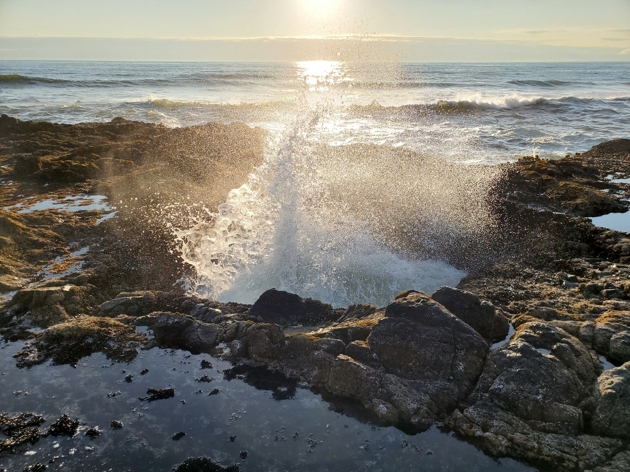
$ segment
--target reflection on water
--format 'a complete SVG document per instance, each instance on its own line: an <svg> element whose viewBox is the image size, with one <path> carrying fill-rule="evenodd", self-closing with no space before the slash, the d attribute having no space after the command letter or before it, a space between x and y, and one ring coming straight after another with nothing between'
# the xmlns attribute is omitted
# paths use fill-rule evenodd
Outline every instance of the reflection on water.
<svg viewBox="0 0 630 472"><path fill-rule="evenodd" d="M434 428L413 437L391 427L384 428L364 423L334 411L320 396L293 384L293 391L282 401L273 400L278 394L291 389L291 384L264 380L261 372L256 373L257 382L245 371L235 372L229 363L203 355L194 356L185 352L154 349L144 352L131 364L112 364L100 353L84 359L76 367L39 365L27 370L17 370L12 356L22 346L18 342L0 347L0 372L2 376L0 403L8 413L32 411L46 416L45 430L62 412L81 419L82 427L75 438L47 437L20 453L0 458L0 469L17 470L38 462L48 465L48 470L138 470L169 471L188 456L207 456L224 464L240 462L242 471L317 471L340 470L349 471L440 470L517 471L534 470L509 459L495 460L484 455L472 446ZM139 400L151 388L175 388L174 398L147 403ZM86 428L98 426L104 434L92 440L85 436ZM122 421L124 428L116 430L109 427L112 420ZM211 361L213 368L202 368L201 360ZM177 442L171 438L178 432L186 433ZM241 377L263 389L259 390L247 384ZM240 459L240 451L247 451L247 459ZM124 381L127 375L132 375L131 382ZM210 380L199 381L205 374Z"/></svg>
<svg viewBox="0 0 630 472"><path fill-rule="evenodd" d="M598 217L591 218L592 223L596 226L610 229L618 231L626 232L630 233L630 212L626 212L624 213L612 213Z"/></svg>

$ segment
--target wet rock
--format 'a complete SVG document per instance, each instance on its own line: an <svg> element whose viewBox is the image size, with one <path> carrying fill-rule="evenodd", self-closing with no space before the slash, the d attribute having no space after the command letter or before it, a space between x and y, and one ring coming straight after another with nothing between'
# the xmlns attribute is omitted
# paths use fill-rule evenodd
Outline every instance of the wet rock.
<svg viewBox="0 0 630 472"><path fill-rule="evenodd" d="M342 312L338 310L334 310L331 306L316 300L310 299L303 299L297 295L274 289L270 289L263 293L250 309L249 314L252 316L258 317L265 322L283 325L314 325L324 322L332 321L340 317Z"/></svg>
<svg viewBox="0 0 630 472"><path fill-rule="evenodd" d="M527 423L501 409L498 405L486 402L479 402L461 412L457 409L447 420L445 424L456 431L460 435L471 440L486 453L499 457L510 457L536 465L545 470L552 470L562 472L591 469L598 464L604 463L622 448L623 444L621 440L587 435L570 435L543 433L535 430Z"/></svg>
<svg viewBox="0 0 630 472"><path fill-rule="evenodd" d="M606 460L619 449L621 442L611 439L585 435L594 407L592 386L597 378L599 366L586 347L577 339L559 328L540 322L531 322L520 326L512 340L504 346L490 352L482 373L472 395L465 402L471 406L455 412L445 422L460 435L479 441L483 450L492 454L509 456L561 470L588 469Z"/></svg>
<svg viewBox="0 0 630 472"><path fill-rule="evenodd" d="M112 420L110 424L110 427L115 430L117 430L122 429L124 425L123 424L121 421L117 420Z"/></svg>
<svg viewBox="0 0 630 472"><path fill-rule="evenodd" d="M201 365L200 368L203 369L211 369L213 366L211 362L205 359L201 361Z"/></svg>
<svg viewBox="0 0 630 472"><path fill-rule="evenodd" d="M276 359L279 357L283 345L284 335L283 329L279 326L274 324L258 323L250 326L242 340L245 344L248 357L258 362L264 362Z"/></svg>
<svg viewBox="0 0 630 472"><path fill-rule="evenodd" d="M34 342L15 355L19 368L40 363L51 358L55 364L74 364L81 358L96 352L104 352L109 359L129 362L136 357L138 347L145 338L144 334L136 333L132 326L113 319L86 316L73 319L67 322L50 327L37 336Z"/></svg>
<svg viewBox="0 0 630 472"><path fill-rule="evenodd" d="M612 458L609 462L602 466L594 468L594 472L625 472L630 470L630 450L626 450L619 453Z"/></svg>
<svg viewBox="0 0 630 472"><path fill-rule="evenodd" d="M626 439L630 439L630 362L626 362L623 366L605 371L599 378L597 383L596 402L596 406L592 421L592 428L594 432L601 435Z"/></svg>
<svg viewBox="0 0 630 472"><path fill-rule="evenodd" d="M237 465L223 466L207 457L197 457L193 458L189 458L177 466L173 468L173 472L240 472L240 469Z"/></svg>
<svg viewBox="0 0 630 472"><path fill-rule="evenodd" d="M189 316L176 313L164 312L156 312L136 320L136 324L150 326L155 334L155 338L159 345L163 347L170 347L184 349L196 354L204 352L210 352L221 340L224 332L221 326L214 324L209 324L201 322Z"/></svg>
<svg viewBox="0 0 630 472"><path fill-rule="evenodd" d="M221 392L220 391L218 388L213 389L211 392L210 391L208 395L211 396L216 395Z"/></svg>
<svg viewBox="0 0 630 472"><path fill-rule="evenodd" d="M368 345L376 354L387 372L408 380L418 381L417 387L444 397L439 402L446 408L465 396L470 392L483 366L488 347L482 336L465 323L447 311L444 307L423 294L415 292L395 301L386 308L386 318L382 319L373 329L368 339Z"/></svg>
<svg viewBox="0 0 630 472"><path fill-rule="evenodd" d="M345 347L344 354L360 362L368 365L373 364L379 365L379 361L378 357L375 352L372 351L367 343L363 341L354 341L350 343Z"/></svg>
<svg viewBox="0 0 630 472"><path fill-rule="evenodd" d="M214 380L213 378L206 375L200 377L195 379L197 382L204 383L208 383L213 381Z"/></svg>
<svg viewBox="0 0 630 472"><path fill-rule="evenodd" d="M90 285L80 286L66 284L61 286L42 286L24 289L18 292L11 301L11 311L17 314L24 314L33 325L44 328L67 320L71 317L90 312L95 300L95 287Z"/></svg>
<svg viewBox="0 0 630 472"><path fill-rule="evenodd" d="M242 459L243 460L247 458L248 454L248 452L246 451L240 451L239 454L240 459Z"/></svg>
<svg viewBox="0 0 630 472"><path fill-rule="evenodd" d="M185 436L186 436L186 433L184 432L179 432L177 433L176 433L170 438L174 441L178 441Z"/></svg>
<svg viewBox="0 0 630 472"><path fill-rule="evenodd" d="M5 454L13 452L28 443L35 444L41 436L41 432L38 428L45 421L43 417L32 413L22 413L16 416L12 416L4 413L0 413L0 432L8 438L6 439L0 439L0 457Z"/></svg>
<svg viewBox="0 0 630 472"><path fill-rule="evenodd" d="M475 295L469 292L449 287L442 287L432 295L433 299L447 308L450 312L475 329L485 339L490 343L496 342L505 339L508 333L509 327L508 319L504 316L489 302L483 302Z"/></svg>
<svg viewBox="0 0 630 472"><path fill-rule="evenodd" d="M90 428L86 431L85 435L91 439L94 439L102 434L102 431L97 427L93 427L95 428Z"/></svg>
<svg viewBox="0 0 630 472"><path fill-rule="evenodd" d="M115 317L122 314L132 316L141 316L146 315L154 311L156 304L156 297L154 292L146 291L121 293L116 298L103 303L99 307L100 316Z"/></svg>
<svg viewBox="0 0 630 472"><path fill-rule="evenodd" d="M47 433L48 435L59 436L74 436L78 430L79 424L79 420L73 420L66 414L64 414L53 423L51 425Z"/></svg>
<svg viewBox="0 0 630 472"><path fill-rule="evenodd" d="M175 393L173 388L160 389L150 388L147 391L148 397L140 397L139 400L146 401L150 402L174 397Z"/></svg>

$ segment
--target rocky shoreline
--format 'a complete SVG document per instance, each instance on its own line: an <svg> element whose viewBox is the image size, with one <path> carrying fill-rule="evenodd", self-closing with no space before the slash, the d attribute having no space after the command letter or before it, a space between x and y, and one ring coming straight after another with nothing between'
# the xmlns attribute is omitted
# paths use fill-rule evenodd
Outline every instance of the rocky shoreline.
<svg viewBox="0 0 630 472"><path fill-rule="evenodd" d="M275 289L264 293L253 306L211 301L188 295L176 282L188 273L171 233L174 224L182 228L211 217L205 208L215 208L263 159L265 132L238 124L173 129L116 119L110 123L71 125L22 122L3 115L0 119L0 288L6 299L0 303L0 331L4 339L25 343L14 361L23 368L43 363L72 364L97 351L120 363L133 360L140 349L157 346L217 355L245 368L267 368L319 391L356 401L383 424L419 432L439 422L492 457L510 457L545 470L628 470L630 464L630 239L627 234L594 226L588 218L627 210L630 184L612 181L608 176L630 177L630 140L614 140L554 162L531 157L501 166L500 177L487 195L497 224L489 240L493 251L467 268L470 274L455 288L443 288L430 296L411 290L400 294L386 307L354 305L342 310ZM11 414L0 417L3 451L16 451L33 437L37 421ZM444 255L452 261L466 260L460 252ZM231 143L241 143L235 155ZM148 327L152 337L137 327Z"/></svg>

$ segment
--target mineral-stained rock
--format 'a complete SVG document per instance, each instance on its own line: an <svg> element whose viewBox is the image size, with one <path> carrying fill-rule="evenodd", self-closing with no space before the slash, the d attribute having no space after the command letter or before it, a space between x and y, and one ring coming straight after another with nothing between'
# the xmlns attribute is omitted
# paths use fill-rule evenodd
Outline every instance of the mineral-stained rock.
<svg viewBox="0 0 630 472"><path fill-rule="evenodd" d="M335 310L330 306L319 301L307 298L303 299L297 295L274 289L270 289L263 293L250 309L249 314L252 316L258 317L265 322L283 325L314 325L320 323L337 319L343 312Z"/></svg>
<svg viewBox="0 0 630 472"><path fill-rule="evenodd" d="M433 299L444 306L453 314L472 327L487 340L491 343L505 339L508 333L509 327L508 319L504 316L489 302L482 302L477 296L472 293L454 288L448 287L442 287L432 295Z"/></svg>
<svg viewBox="0 0 630 472"><path fill-rule="evenodd" d="M177 466L173 468L173 472L239 472L240 470L238 465L223 466L206 457L197 457L193 458L189 458Z"/></svg>
<svg viewBox="0 0 630 472"><path fill-rule="evenodd" d="M624 439L630 439L630 362L626 362L623 366L605 371L598 379L598 390L596 393L596 408L593 415L592 426L593 431L599 434L612 437L616 437Z"/></svg>

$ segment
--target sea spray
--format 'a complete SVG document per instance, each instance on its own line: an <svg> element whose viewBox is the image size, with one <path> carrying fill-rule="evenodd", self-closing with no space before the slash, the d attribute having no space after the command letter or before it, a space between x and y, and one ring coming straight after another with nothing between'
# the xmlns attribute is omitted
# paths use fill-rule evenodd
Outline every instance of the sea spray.
<svg viewBox="0 0 630 472"><path fill-rule="evenodd" d="M266 163L255 170L245 185L232 191L211 222L201 223L178 234L184 260L195 269L196 277L189 281L191 291L213 299L252 303L267 289L276 288L341 306L353 303L387 304L399 291L411 288L431 293L442 285L456 285L465 272L439 260L427 259L442 248L467 239L479 239L491 222L484 199L495 172L446 163L439 159L381 146L331 146L317 143L320 130L330 124L325 107L315 107L295 119L287 132L270 145Z"/></svg>

